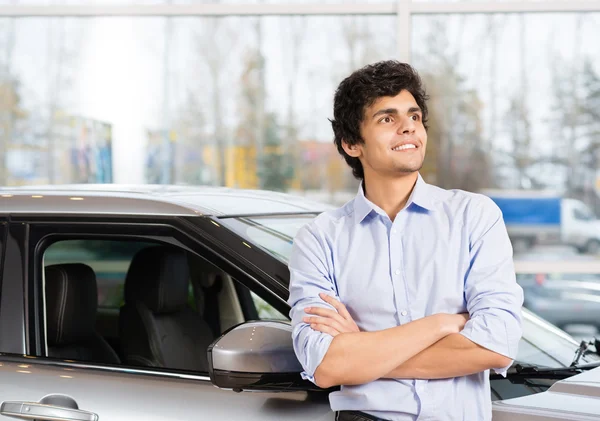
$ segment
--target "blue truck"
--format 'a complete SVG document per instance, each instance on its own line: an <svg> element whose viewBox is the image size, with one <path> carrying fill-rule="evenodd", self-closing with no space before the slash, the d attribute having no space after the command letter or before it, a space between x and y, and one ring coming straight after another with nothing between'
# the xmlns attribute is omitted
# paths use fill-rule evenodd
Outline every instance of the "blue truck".
<svg viewBox="0 0 600 421"><path fill-rule="evenodd" d="M521 190L517 191L503 190L488 190L481 192L489 197L500 207L515 252L525 251L536 244L562 244L574 246L581 253L586 252L596 254L600 252L600 222L588 206L580 200L565 198L555 193L544 191L535 191Z"/></svg>

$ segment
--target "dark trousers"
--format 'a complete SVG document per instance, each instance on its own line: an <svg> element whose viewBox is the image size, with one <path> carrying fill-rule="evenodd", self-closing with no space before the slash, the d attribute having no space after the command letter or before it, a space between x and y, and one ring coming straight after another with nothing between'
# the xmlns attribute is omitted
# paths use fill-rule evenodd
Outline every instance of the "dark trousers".
<svg viewBox="0 0 600 421"><path fill-rule="evenodd" d="M336 421L386 421L386 420L372 416L372 415L357 411L340 411L336 413Z"/></svg>

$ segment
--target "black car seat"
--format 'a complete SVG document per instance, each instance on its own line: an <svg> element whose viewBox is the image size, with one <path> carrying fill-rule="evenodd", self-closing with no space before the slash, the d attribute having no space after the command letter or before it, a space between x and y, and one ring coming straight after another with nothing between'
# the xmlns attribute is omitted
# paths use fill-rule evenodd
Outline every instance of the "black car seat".
<svg viewBox="0 0 600 421"><path fill-rule="evenodd" d="M97 307L97 286L95 273L92 268L83 263L50 265L45 268L45 289L46 301L48 353L50 357L102 363L119 363L119 357L106 341L95 331L95 326Z"/></svg>
<svg viewBox="0 0 600 421"><path fill-rule="evenodd" d="M201 315L188 306L190 279L188 262L184 250L166 246L157 246L143 249L134 256L130 265L125 282L125 304L120 313L120 334L123 361L128 364L208 372L208 365L206 352L207 348L214 339L213 333Z"/></svg>

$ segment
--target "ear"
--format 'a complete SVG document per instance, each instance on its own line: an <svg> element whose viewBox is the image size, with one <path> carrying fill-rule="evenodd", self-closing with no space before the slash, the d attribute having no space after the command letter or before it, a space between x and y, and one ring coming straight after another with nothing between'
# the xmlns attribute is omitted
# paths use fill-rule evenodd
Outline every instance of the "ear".
<svg viewBox="0 0 600 421"><path fill-rule="evenodd" d="M350 145L344 140L342 140L342 146L344 150L348 155L352 157L357 158L361 155L362 149L361 151L360 145L356 144L354 145Z"/></svg>

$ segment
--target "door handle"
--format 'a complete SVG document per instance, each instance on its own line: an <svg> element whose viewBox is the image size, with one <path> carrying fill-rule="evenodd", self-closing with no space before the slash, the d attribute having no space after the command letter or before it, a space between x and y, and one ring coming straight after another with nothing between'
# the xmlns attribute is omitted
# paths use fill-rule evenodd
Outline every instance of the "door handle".
<svg viewBox="0 0 600 421"><path fill-rule="evenodd" d="M54 421L98 421L98 415L94 413L78 409L76 402L72 398L61 395L51 395L46 397L39 402L13 401L4 401L0 407L0 415L27 420Z"/></svg>

